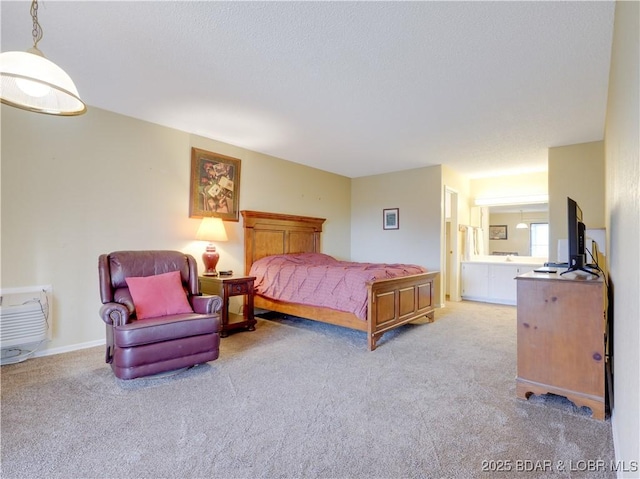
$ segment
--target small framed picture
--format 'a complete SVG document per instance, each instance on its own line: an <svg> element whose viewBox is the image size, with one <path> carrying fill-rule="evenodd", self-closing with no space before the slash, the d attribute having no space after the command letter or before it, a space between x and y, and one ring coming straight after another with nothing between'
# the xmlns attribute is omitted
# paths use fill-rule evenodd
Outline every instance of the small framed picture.
<svg viewBox="0 0 640 479"><path fill-rule="evenodd" d="M390 209L383 209L383 230L395 230L399 229L399 208L392 208Z"/></svg>
<svg viewBox="0 0 640 479"><path fill-rule="evenodd" d="M490 225L489 230L489 238L492 240L507 240L508 236L507 235L507 225Z"/></svg>

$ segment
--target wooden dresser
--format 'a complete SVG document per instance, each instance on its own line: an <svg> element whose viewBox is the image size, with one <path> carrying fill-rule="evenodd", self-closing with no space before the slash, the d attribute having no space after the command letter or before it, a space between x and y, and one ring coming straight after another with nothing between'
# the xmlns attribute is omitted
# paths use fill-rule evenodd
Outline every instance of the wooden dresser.
<svg viewBox="0 0 640 479"><path fill-rule="evenodd" d="M518 398L526 399L532 394L543 394L550 393L566 397L578 406L586 406L591 408L593 418L605 420L605 395L606 289L602 276L598 277L572 273L566 275L530 272L517 277L517 368L516 393Z"/></svg>

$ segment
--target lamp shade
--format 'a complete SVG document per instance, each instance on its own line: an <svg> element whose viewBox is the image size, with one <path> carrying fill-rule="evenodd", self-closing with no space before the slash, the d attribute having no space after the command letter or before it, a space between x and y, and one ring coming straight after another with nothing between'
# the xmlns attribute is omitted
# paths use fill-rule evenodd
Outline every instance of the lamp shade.
<svg viewBox="0 0 640 479"><path fill-rule="evenodd" d="M77 89L68 74L54 63L44 57L37 48L33 48L26 52L11 51L0 54L0 96L2 103L34 112L65 116L80 115L86 111L86 107L80 98Z"/></svg>
<svg viewBox="0 0 640 479"><path fill-rule="evenodd" d="M218 241L227 241L228 239L223 222L221 218L204 217L196 234L196 240L209 241L209 242Z"/></svg>
<svg viewBox="0 0 640 479"><path fill-rule="evenodd" d="M521 222L516 225L516 229L528 229L528 225L524 222L523 218L523 214L522 210L520 210L521 216Z"/></svg>
<svg viewBox="0 0 640 479"><path fill-rule="evenodd" d="M216 250L215 245L211 242L216 241L227 241L227 235L222 218L204 217L196 234L196 240L201 240L209 242L202 257L205 268L204 275L208 275L217 276L216 266L219 260L219 254Z"/></svg>

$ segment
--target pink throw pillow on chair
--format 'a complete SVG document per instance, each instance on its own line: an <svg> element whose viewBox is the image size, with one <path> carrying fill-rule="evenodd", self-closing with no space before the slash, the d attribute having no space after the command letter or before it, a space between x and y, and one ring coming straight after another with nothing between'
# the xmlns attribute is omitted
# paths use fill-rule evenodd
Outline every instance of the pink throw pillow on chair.
<svg viewBox="0 0 640 479"><path fill-rule="evenodd" d="M166 273L152 276L140 277L129 277L125 279L132 297L136 312L137 319L142 319L158 317L174 314L187 313L191 313L194 311L188 301L186 293L182 285L180 271Z"/></svg>

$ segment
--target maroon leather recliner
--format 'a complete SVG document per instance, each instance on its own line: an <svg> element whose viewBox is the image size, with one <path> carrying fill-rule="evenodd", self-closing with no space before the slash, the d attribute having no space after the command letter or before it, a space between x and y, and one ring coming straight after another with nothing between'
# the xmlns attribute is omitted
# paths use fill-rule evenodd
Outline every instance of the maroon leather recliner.
<svg viewBox="0 0 640 479"><path fill-rule="evenodd" d="M219 355L219 341L220 317L218 313L222 305L222 299L218 296L209 295L205 296L200 295L196 261L192 256L176 251L120 251L98 256L99 282L102 305L100 315L106 326L106 362L110 364L115 375L122 379L131 379L192 366L217 359ZM137 320L133 301L125 277L142 277L166 273L178 270L189 302L194 312Z"/></svg>

